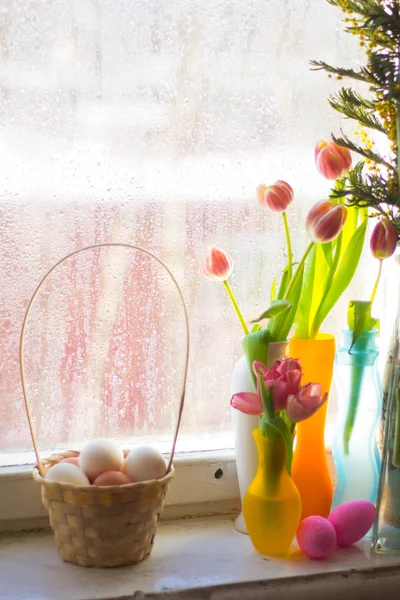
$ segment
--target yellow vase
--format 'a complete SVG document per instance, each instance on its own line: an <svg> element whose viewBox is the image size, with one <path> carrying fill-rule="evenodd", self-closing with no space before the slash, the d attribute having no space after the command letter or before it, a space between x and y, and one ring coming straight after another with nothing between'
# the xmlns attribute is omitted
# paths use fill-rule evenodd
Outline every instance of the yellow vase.
<svg viewBox="0 0 400 600"><path fill-rule="evenodd" d="M256 443L258 454L258 470L244 497L243 510L247 531L256 550L265 555L276 556L285 554L289 548L299 525L301 513L301 499L298 491L286 468L286 451L285 444L281 436L273 437L264 437L258 428L253 430L253 435Z"/></svg>
<svg viewBox="0 0 400 600"><path fill-rule="evenodd" d="M324 437L325 424L328 402L310 418L300 422L296 427L296 443L292 466L292 476L301 496L303 509L302 514L302 519L312 515L328 516L331 507L333 493L326 455ZM294 337L290 340L288 354L292 358L296 358L301 361L303 374L302 385L312 382L321 384L323 393L329 393L332 381L335 352L335 337L327 334L320 334L314 339L298 339Z"/></svg>

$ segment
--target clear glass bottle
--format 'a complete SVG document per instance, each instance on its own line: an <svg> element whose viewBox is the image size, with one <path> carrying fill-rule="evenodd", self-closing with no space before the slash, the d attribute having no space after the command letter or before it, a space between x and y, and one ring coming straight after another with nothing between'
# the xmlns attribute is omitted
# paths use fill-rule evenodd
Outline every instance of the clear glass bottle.
<svg viewBox="0 0 400 600"><path fill-rule="evenodd" d="M400 315L398 310L395 328L396 332L394 344L390 358L391 362L387 391L387 395L384 399L382 415L383 437L382 459L379 482L375 519L372 537L372 551L376 553L389 554L400 554L400 333L399 329Z"/></svg>
<svg viewBox="0 0 400 600"><path fill-rule="evenodd" d="M344 330L342 343L338 349L335 361L335 375L338 391L339 408L333 443L333 455L337 471L337 484L333 501L333 507L352 500L365 500L375 503L378 487L380 462L376 439L378 426L382 408L382 389L377 366L378 350L376 344L378 330L374 329L362 333L352 346L353 330Z"/></svg>

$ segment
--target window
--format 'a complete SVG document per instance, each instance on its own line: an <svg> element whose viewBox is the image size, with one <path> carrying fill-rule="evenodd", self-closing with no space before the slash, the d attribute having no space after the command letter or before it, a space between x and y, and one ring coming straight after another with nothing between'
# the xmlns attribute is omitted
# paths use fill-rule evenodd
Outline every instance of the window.
<svg viewBox="0 0 400 600"><path fill-rule="evenodd" d="M19 333L26 305L39 279L59 258L84 245L115 241L141 244L165 260L178 278L189 306L192 341L190 373L180 448L229 446L232 442L229 408L229 378L235 360L240 356L241 331L222 286L201 278L199 269L208 245L213 242L231 252L236 263L232 283L243 313L250 319L266 306L270 283L283 265L284 237L279 219L264 212L255 202L256 184L282 178L292 183L297 198L289 216L297 256L307 243L302 224L310 204L326 195L329 187L315 171L312 156L316 140L343 126L326 101L336 82L308 69L312 57L348 65L356 53L353 40L341 33L338 11L319 0L305 2L208 0L135 1L119 0L2 0L0 16L0 144L1 174L0 233L1 313L0 446L4 463L17 461L16 453L31 450L19 377L18 354ZM75 259L52 278L37 301L27 340L27 378L41 447L78 444L90 435L145 436L164 441L172 430L181 349L179 339L182 324L177 299L163 274L147 260L115 252L96 252ZM360 290L373 274L361 272L353 289ZM341 326L333 315L325 326L337 334ZM340 301L344 308L351 292ZM143 349L147 360L139 361Z"/></svg>

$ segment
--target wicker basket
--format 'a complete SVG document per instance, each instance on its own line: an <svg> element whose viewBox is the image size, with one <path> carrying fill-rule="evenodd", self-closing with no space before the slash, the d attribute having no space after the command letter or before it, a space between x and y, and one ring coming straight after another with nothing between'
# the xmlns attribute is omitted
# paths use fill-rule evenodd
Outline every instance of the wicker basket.
<svg viewBox="0 0 400 600"><path fill-rule="evenodd" d="M183 296L178 284L170 271L162 261L147 250L129 244L102 244L83 248L63 258L46 274L36 289L28 306L22 328L20 350L21 378L29 425L37 460L33 473L34 479L40 484L42 500L49 514L50 524L54 532L56 544L64 561L87 567L114 567L133 564L143 560L150 555L168 486L174 475L172 462L182 414L185 394L189 348L189 336L187 312ZM24 370L24 343L25 331L31 307L41 286L50 274L62 263L71 257L83 251L110 246L115 246L138 250L149 255L165 268L176 286L184 310L186 330L186 354L178 417L166 474L162 479L146 481L118 486L76 486L45 479L45 474L50 467L65 458L79 456L79 452L71 450L51 456L42 461L40 457L33 427L27 394ZM130 451L124 450L125 457Z"/></svg>

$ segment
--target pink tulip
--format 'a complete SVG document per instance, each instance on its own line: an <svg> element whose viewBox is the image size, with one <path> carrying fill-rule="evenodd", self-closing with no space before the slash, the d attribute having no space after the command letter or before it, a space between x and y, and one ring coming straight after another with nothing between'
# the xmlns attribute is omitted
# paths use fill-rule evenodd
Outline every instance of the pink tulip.
<svg viewBox="0 0 400 600"><path fill-rule="evenodd" d="M370 240L370 248L374 257L381 260L391 257L395 250L398 238L395 228L387 218L383 218L377 222L372 232Z"/></svg>
<svg viewBox="0 0 400 600"><path fill-rule="evenodd" d="M277 361L271 369L267 369L260 361L253 361L253 370L257 379L257 391L260 396L260 388L259 377L262 376L266 387L272 390L273 401L275 410L279 411L286 408L288 395L297 393L300 384L301 376L301 370L291 363L291 359L287 359L281 362ZM287 364L287 369L284 368ZM282 368L282 374L280 371Z"/></svg>
<svg viewBox="0 0 400 600"><path fill-rule="evenodd" d="M278 411L286 409L288 396L297 392L301 378L301 373L298 371L291 371L279 377L279 379L266 381L264 386L272 390L273 401L275 410Z"/></svg>
<svg viewBox="0 0 400 600"><path fill-rule="evenodd" d="M290 185L284 181L278 180L272 186L267 186L264 184L260 184L257 188L257 198L259 203L273 212L277 212L280 213L285 212L292 201L294 196L293 191Z"/></svg>
<svg viewBox="0 0 400 600"><path fill-rule="evenodd" d="M298 422L306 419L310 417L324 404L327 399L327 394L321 397L322 389L320 384L310 383L303 387L295 394L288 396L286 412L288 418L294 422Z"/></svg>
<svg viewBox="0 0 400 600"><path fill-rule="evenodd" d="M338 145L333 141L329 142L323 139L317 142L314 153L316 168L326 178L330 180L337 179L349 171L352 163L352 159L350 151L346 148Z"/></svg>
<svg viewBox="0 0 400 600"><path fill-rule="evenodd" d="M257 393L242 392L234 395L231 400L231 405L242 412L253 415L261 415L263 410L260 387L260 379L262 376L266 388L271 389L274 408L277 412L286 408L288 396L292 394L296 394L299 388L301 377L301 372L298 361L292 361L292 359L287 359L281 362L277 361L270 370L261 361L253 361L253 370L256 376L257 384ZM278 371L281 368L283 372Z"/></svg>
<svg viewBox="0 0 400 600"><path fill-rule="evenodd" d="M319 243L326 243L336 238L340 233L343 227L347 217L347 208L341 204L329 201L320 201L313 206L309 212L306 219L306 229L312 241Z"/></svg>
<svg viewBox="0 0 400 600"><path fill-rule="evenodd" d="M264 364L259 361L253 361L253 370L256 376L257 386L257 393L245 392L238 393L232 396L231 401L231 406L236 409L237 409L246 414L253 415L261 415L263 412L263 408L260 389L260 377L263 377L265 383L275 377L276 375L273 370L269 370Z"/></svg>
<svg viewBox="0 0 400 600"><path fill-rule="evenodd" d="M213 245L208 248L208 254L202 265L201 271L204 276L216 280L224 281L228 279L232 271L233 263L232 259L229 254L217 248L217 247Z"/></svg>
<svg viewBox="0 0 400 600"><path fill-rule="evenodd" d="M274 367L281 375L289 371L298 370L301 374L302 369L300 361L296 359L289 358L282 361L283 362L278 361L277 360L274 366Z"/></svg>
<svg viewBox="0 0 400 600"><path fill-rule="evenodd" d="M262 403L261 398L258 394L249 392L242 392L233 395L230 402L232 407L246 414L251 415L261 415L263 412L263 407Z"/></svg>

